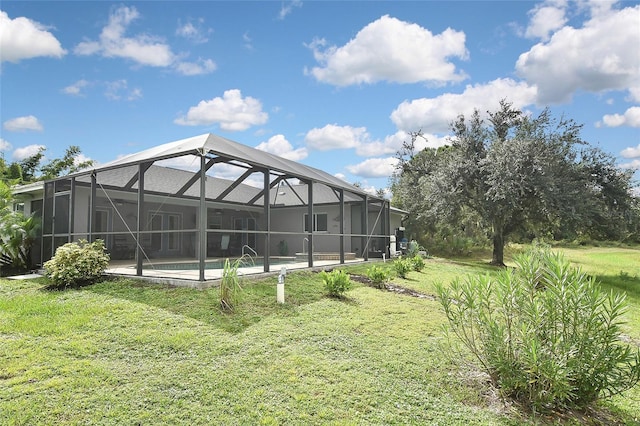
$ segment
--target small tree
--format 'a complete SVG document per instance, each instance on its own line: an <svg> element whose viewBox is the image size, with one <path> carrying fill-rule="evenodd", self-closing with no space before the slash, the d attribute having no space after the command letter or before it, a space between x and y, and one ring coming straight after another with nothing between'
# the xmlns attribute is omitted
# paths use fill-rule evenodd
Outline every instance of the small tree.
<svg viewBox="0 0 640 426"><path fill-rule="evenodd" d="M626 296L612 292L605 294L592 278L580 270L572 267L565 259L545 249L517 257L515 270L502 270L495 276L472 276L461 282L456 280L450 287L438 286L437 291L452 330L469 350L494 383L505 395L527 403L537 411L558 407L583 407L599 398L618 394L636 385L640 379L640 350L634 350L620 339Z"/></svg>

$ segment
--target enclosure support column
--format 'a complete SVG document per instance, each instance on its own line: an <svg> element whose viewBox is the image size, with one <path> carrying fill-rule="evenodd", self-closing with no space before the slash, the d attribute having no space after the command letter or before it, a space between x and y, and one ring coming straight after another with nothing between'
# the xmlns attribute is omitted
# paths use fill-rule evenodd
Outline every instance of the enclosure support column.
<svg viewBox="0 0 640 426"><path fill-rule="evenodd" d="M310 268L313 267L313 253L314 249L313 238L313 228L314 224L313 215L313 181L308 181L308 211L307 218L308 240L308 265Z"/></svg>
<svg viewBox="0 0 640 426"><path fill-rule="evenodd" d="M343 188L339 190L340 200L339 212L340 220L339 230L340 234L339 241L340 261L341 265L345 263L344 240L344 225L345 219L344 192Z"/></svg>
<svg viewBox="0 0 640 426"><path fill-rule="evenodd" d="M269 260L270 254L270 242L271 230L270 225L271 221L270 214L270 183L269 179L270 175L269 169L265 169L263 173L264 173L264 179L263 183L264 193L264 228L266 232L264 242L264 252L263 256L264 272L269 272L270 268Z"/></svg>
<svg viewBox="0 0 640 426"><path fill-rule="evenodd" d="M137 211L136 247L136 275L142 276L143 259L144 253L141 240L142 236L141 232L144 228L145 224L144 219L144 174L146 169L144 164L138 164L138 188Z"/></svg>
<svg viewBox="0 0 640 426"><path fill-rule="evenodd" d="M70 186L69 209L69 218L68 227L69 233L68 242L73 242L74 224L75 201L76 193L76 183L75 178L71 178Z"/></svg>
<svg viewBox="0 0 640 426"><path fill-rule="evenodd" d="M390 258L391 253L389 249L390 247L390 236L391 232L390 227L391 223L390 222L390 201L385 201L385 210L384 219L385 217L383 232L385 244L384 253Z"/></svg>
<svg viewBox="0 0 640 426"><path fill-rule="evenodd" d="M88 238L89 242L94 242L95 224L96 200L96 174L92 172L91 176L90 201L89 211L90 209L89 216L89 234Z"/></svg>
<svg viewBox="0 0 640 426"><path fill-rule="evenodd" d="M368 262L368 256L369 248L368 250L369 240L369 236L368 209L368 197L366 194L364 197L363 203L362 224L364 229L363 248L363 259Z"/></svg>
<svg viewBox="0 0 640 426"><path fill-rule="evenodd" d="M199 216L199 281L205 281L205 264L207 243L207 217L206 194L206 158L203 151L200 160L200 193Z"/></svg>

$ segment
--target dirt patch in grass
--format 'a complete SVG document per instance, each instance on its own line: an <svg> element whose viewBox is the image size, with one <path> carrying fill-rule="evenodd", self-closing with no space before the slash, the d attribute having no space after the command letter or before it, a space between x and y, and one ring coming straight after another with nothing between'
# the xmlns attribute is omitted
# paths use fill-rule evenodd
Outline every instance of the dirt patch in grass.
<svg viewBox="0 0 640 426"><path fill-rule="evenodd" d="M423 293L404 287L394 283L388 283L384 286L386 290L392 292L422 299L426 299L435 301L437 299L435 295ZM370 279L366 276L354 274L350 274L350 279L359 283L372 287L374 286Z"/></svg>

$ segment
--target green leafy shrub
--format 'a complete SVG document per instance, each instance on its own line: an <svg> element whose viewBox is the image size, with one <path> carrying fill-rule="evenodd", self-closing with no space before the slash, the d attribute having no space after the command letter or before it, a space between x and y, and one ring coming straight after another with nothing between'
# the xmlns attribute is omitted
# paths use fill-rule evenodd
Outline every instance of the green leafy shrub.
<svg viewBox="0 0 640 426"><path fill-rule="evenodd" d="M324 282L325 288L330 296L335 297L342 297L345 292L351 288L351 282L349 277L347 273L342 270L337 270L337 269L328 273L325 271L321 271L320 274Z"/></svg>
<svg viewBox="0 0 640 426"><path fill-rule="evenodd" d="M370 280L376 288L383 289L386 287L386 283L389 281L390 275L388 270L377 265L373 265L367 269L367 275Z"/></svg>
<svg viewBox="0 0 640 426"><path fill-rule="evenodd" d="M245 257L240 258L231 261L228 257L225 259L222 276L219 287L219 295L220 307L223 311L230 312L234 311L240 300L242 289L240 277L238 275L238 270L245 262Z"/></svg>
<svg viewBox="0 0 640 426"><path fill-rule="evenodd" d="M412 265L413 269L414 270L418 272L422 271L424 269L425 265L424 259L419 255L415 255L415 256L411 258Z"/></svg>
<svg viewBox="0 0 640 426"><path fill-rule="evenodd" d="M408 273L413 269L413 264L411 260L403 257L398 257L400 258L395 259L393 265L396 272L398 276L402 278L406 278Z"/></svg>
<svg viewBox="0 0 640 426"><path fill-rule="evenodd" d="M102 276L109 263L110 258L108 253L106 253L103 241L99 239L92 243L89 243L85 240L65 244L57 248L54 257L50 260L44 263L45 274L52 281L55 286L62 287L72 286L91 282Z"/></svg>
<svg viewBox="0 0 640 426"><path fill-rule="evenodd" d="M594 280L579 269L573 268L562 256L543 250L526 254L516 258L517 269L503 270L495 276L472 276L461 282L456 280L448 289L439 284L437 291L449 322L450 328L470 351L500 390L506 395L521 401L540 411L561 407L583 407L601 397L606 397L621 393L637 384L640 379L640 350L634 350L620 339L625 309L625 296L617 293L604 293Z"/></svg>

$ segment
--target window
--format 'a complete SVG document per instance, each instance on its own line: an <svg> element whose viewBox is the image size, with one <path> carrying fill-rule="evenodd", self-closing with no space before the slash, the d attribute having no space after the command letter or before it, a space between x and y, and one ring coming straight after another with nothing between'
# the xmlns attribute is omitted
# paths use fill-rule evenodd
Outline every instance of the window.
<svg viewBox="0 0 640 426"><path fill-rule="evenodd" d="M313 232L328 232L328 218L326 213L313 213ZM303 227L305 232L309 232L308 228L307 223L308 214L304 214L303 221Z"/></svg>

